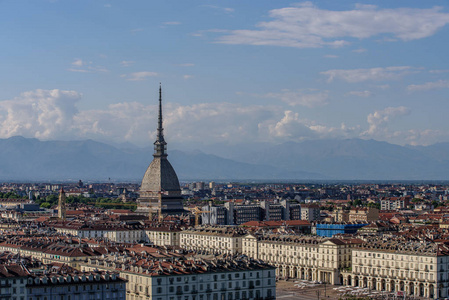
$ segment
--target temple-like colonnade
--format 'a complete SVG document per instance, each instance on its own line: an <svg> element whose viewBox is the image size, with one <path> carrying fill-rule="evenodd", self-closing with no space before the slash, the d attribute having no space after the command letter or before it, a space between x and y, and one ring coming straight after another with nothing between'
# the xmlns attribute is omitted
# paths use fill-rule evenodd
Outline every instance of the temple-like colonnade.
<svg viewBox="0 0 449 300"><path fill-rule="evenodd" d="M419 281L417 280L413 281L401 279L379 278L369 276L355 275L348 273L342 273L342 284L350 286L368 288L372 290L390 292L394 292L403 291L405 295L412 296L429 298L433 298L437 295L443 291L438 291L437 285L433 283Z"/></svg>

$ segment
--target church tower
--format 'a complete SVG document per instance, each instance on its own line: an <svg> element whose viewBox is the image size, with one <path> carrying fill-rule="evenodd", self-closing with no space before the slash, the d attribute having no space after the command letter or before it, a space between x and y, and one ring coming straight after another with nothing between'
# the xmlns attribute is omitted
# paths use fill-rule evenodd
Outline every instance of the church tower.
<svg viewBox="0 0 449 300"><path fill-rule="evenodd" d="M164 215L177 215L185 212L183 206L180 186L178 178L175 171L167 158L167 144L164 138L163 128L162 105L162 90L160 85L159 90L159 99L158 122L156 141L154 143L154 150L153 159L146 171L143 177L139 193L138 206L136 212L144 214L154 215L159 214L160 218Z"/></svg>
<svg viewBox="0 0 449 300"><path fill-rule="evenodd" d="M58 218L64 221L66 218L66 196L64 191L63 188L61 188L59 196L58 207Z"/></svg>

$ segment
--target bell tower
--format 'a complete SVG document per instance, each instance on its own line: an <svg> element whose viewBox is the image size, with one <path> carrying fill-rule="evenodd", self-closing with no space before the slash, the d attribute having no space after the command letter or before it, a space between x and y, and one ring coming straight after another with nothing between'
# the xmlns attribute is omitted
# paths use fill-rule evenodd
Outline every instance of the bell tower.
<svg viewBox="0 0 449 300"><path fill-rule="evenodd" d="M58 204L58 218L64 221L66 220L66 195L62 187L61 187Z"/></svg>

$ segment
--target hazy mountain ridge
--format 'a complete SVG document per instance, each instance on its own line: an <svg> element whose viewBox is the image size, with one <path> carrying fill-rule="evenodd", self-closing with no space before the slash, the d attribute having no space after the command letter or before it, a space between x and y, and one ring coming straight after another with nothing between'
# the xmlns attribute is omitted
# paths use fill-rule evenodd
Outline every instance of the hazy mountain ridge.
<svg viewBox="0 0 449 300"><path fill-rule="evenodd" d="M437 144L425 147L401 146L373 140L348 139L346 140L314 140L297 143L290 142L275 146L260 152L250 153L235 159L257 164L263 161L287 170L298 168L307 171L312 170L334 179L346 179L375 180L392 179L396 180L449 179L447 169L449 165L449 143Z"/></svg>
<svg viewBox="0 0 449 300"><path fill-rule="evenodd" d="M402 146L371 140L349 139L347 140L313 140L296 143L292 142L260 148L259 151L240 151L231 159L221 157L199 151L189 151L169 150L169 159L181 180L252 180L324 180L328 179L345 180L449 180L449 143L441 143L429 146ZM36 139L17 137L6 139L0 139L0 180L42 181L53 180L89 180L106 181L110 178L116 181L140 181L152 158L153 147L119 149L113 146L91 140L75 141L40 141Z"/></svg>
<svg viewBox="0 0 449 300"><path fill-rule="evenodd" d="M59 180L91 180L106 181L110 178L116 181L140 181L146 169L152 160L153 149L151 148L121 150L109 145L91 140L77 141L42 141L20 137L13 137L8 139L0 139L0 180L32 180L36 181ZM169 159L181 180L218 179L291 179L299 178L306 179L326 179L322 175L298 171L286 171L273 166L257 165L233 161L197 151L187 152L173 150L169 152Z"/></svg>

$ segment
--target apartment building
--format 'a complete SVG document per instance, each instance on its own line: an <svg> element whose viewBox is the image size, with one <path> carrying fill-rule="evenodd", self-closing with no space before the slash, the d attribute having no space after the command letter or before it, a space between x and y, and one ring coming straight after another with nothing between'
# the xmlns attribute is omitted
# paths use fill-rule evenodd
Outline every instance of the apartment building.
<svg viewBox="0 0 449 300"><path fill-rule="evenodd" d="M309 203L311 204L301 204L301 220L306 220L310 222L312 221L316 221L320 220L320 210L319 205L314 203Z"/></svg>
<svg viewBox="0 0 449 300"><path fill-rule="evenodd" d="M422 241L406 241L392 238L370 237L364 244L352 249L352 272L347 272L342 274L344 284L348 285L364 287L379 291L398 292L411 296L430 298L443 298L448 297L449 279L449 245L442 243L437 243Z"/></svg>
<svg viewBox="0 0 449 300"><path fill-rule="evenodd" d="M95 257L100 256L107 252L114 251L114 249L106 247L91 247L86 244L67 245L63 241L56 238L14 238L1 243L0 244L0 251L29 256L42 261L44 263L63 263L76 269L79 268L79 263L86 260L90 257Z"/></svg>
<svg viewBox="0 0 449 300"><path fill-rule="evenodd" d="M214 226L204 226L202 227L192 228L179 232L180 243L179 246L184 249L198 251L205 251L211 253L231 254L242 253L242 238L248 233L243 229L234 227Z"/></svg>
<svg viewBox="0 0 449 300"><path fill-rule="evenodd" d="M17 300L62 300L60 299L75 300L93 299L104 300L126 300L126 281L118 277L118 272L93 271L87 272L79 272L67 267L57 269L50 266L40 265L39 267L30 264L23 261L13 263L9 262L0 264L0 299Z"/></svg>
<svg viewBox="0 0 449 300"><path fill-rule="evenodd" d="M157 246L180 246L180 234L182 230L179 226L173 225L153 224L149 224L151 225L146 226L144 230L145 235L144 240L147 242Z"/></svg>
<svg viewBox="0 0 449 300"><path fill-rule="evenodd" d="M108 256L104 258L92 259L82 265L82 270L113 270L119 272L121 277L127 279L127 300L173 300L177 299L190 300L222 300L245 299L274 299L276 294L275 279L275 268L259 261L249 259L245 257L208 260L200 258L187 259L177 256L167 259L167 253L162 260L147 259L144 253L134 256Z"/></svg>
<svg viewBox="0 0 449 300"><path fill-rule="evenodd" d="M260 259L272 265L276 266L276 276L283 278L292 278L323 281L333 284L341 284L341 272L351 266L351 249L364 242L358 239L326 238L312 236L269 234L264 235L252 234L248 234L242 240L242 253L255 259Z"/></svg>
<svg viewBox="0 0 449 300"><path fill-rule="evenodd" d="M381 210L393 210L404 209L408 207L410 203L411 197L409 196L405 196L407 197L396 197L384 198L380 200L381 206Z"/></svg>
<svg viewBox="0 0 449 300"><path fill-rule="evenodd" d="M379 220L379 209L371 207L356 207L358 208L351 209L349 212L348 217L348 221L351 222L371 222Z"/></svg>

